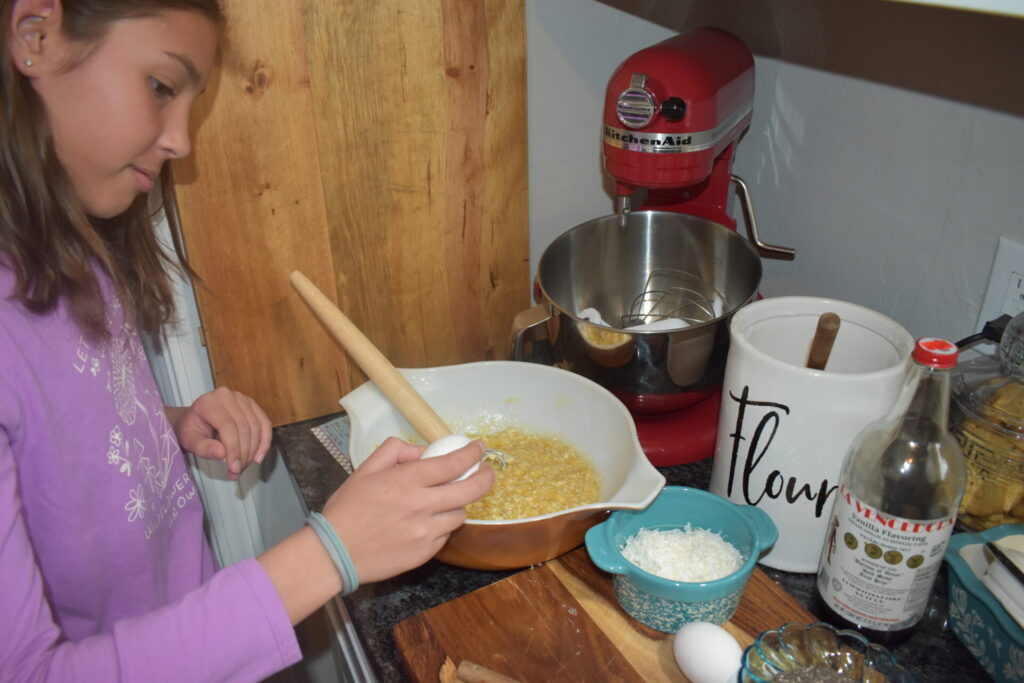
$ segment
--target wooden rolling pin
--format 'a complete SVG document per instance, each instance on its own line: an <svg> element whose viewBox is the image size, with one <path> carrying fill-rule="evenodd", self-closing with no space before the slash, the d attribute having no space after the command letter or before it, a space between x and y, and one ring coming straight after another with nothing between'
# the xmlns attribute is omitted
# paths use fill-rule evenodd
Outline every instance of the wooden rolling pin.
<svg viewBox="0 0 1024 683"><path fill-rule="evenodd" d="M824 370L830 356L832 349L840 324L840 318L836 313L826 312L819 317L815 334L810 347L806 367L817 370Z"/></svg>
<svg viewBox="0 0 1024 683"><path fill-rule="evenodd" d="M321 292L308 278L298 271L293 271L289 277L290 282L300 296L328 331L418 433L429 443L452 433L450 429L406 379L342 311Z"/></svg>

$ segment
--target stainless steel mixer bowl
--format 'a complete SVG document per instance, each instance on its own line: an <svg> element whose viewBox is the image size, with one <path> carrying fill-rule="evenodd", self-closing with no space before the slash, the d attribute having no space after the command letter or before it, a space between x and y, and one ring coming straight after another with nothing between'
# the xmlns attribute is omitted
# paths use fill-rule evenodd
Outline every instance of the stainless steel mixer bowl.
<svg viewBox="0 0 1024 683"><path fill-rule="evenodd" d="M528 327L545 327L557 364L594 380L625 400L633 412L661 412L678 409L704 397L721 383L728 347L728 322L736 310L753 299L762 276L762 265L756 248L735 231L717 223L691 215L668 212L642 211L630 213L627 226L620 228L616 214L592 220L566 231L552 242L540 258L537 281L546 315ZM625 330L624 318L644 291L653 270L668 269L687 272L721 295L723 305L717 315L703 322L670 331ZM517 330L511 358L523 360L527 328ZM579 313L589 308L598 309L609 325L602 326L586 321Z"/></svg>

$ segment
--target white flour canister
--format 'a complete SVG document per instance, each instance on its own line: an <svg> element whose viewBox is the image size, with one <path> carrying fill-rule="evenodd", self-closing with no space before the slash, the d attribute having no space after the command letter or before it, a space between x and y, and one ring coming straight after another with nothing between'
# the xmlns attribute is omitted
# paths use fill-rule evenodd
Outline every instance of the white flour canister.
<svg viewBox="0 0 1024 683"><path fill-rule="evenodd" d="M832 299L808 297L782 297L759 300L739 309L730 323L730 345L723 383L722 398L710 490L737 503L761 507L778 526L779 538L773 549L760 561L767 566L791 572L815 572L843 459L852 439L865 425L885 414L895 399L905 375L914 340L907 330L886 316L865 307ZM836 312L841 322L829 360L823 372L806 368L808 351L821 313Z"/></svg>

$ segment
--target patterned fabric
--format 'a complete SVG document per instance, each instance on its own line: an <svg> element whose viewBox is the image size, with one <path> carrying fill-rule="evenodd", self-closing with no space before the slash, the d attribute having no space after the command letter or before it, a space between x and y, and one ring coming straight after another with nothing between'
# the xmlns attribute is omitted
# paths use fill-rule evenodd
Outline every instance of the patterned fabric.
<svg viewBox="0 0 1024 683"><path fill-rule="evenodd" d="M311 431L348 475L353 473L352 464L347 454L350 435L350 423L347 415L343 415L311 429Z"/></svg>

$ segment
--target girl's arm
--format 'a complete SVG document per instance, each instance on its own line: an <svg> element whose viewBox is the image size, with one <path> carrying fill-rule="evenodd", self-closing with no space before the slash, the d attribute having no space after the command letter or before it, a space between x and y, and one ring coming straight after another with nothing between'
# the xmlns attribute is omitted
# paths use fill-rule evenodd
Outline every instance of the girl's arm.
<svg viewBox="0 0 1024 683"><path fill-rule="evenodd" d="M206 583L166 607L115 623L113 631L74 642L64 640L47 601L42 575L36 563L22 512L15 464L5 433L0 429L0 616L0 681L258 681L302 659L291 623L274 587L257 560L249 559L220 571Z"/></svg>
<svg viewBox="0 0 1024 683"><path fill-rule="evenodd" d="M419 461L423 449L392 438L386 441L357 469L327 501L322 512L344 544L353 562L360 583L379 581L423 564L439 551L450 535L465 519L464 507L483 496L494 482L494 471L486 464L464 481L453 481L483 457L483 450L478 441L444 456ZM277 591L294 625L343 589L340 574L312 529L306 527L260 556L259 560Z"/></svg>
<svg viewBox="0 0 1024 683"><path fill-rule="evenodd" d="M146 614L117 622L111 632L71 643L64 640L50 609L21 510L14 461L4 434L0 431L0 613L0 681L21 681L247 681L260 680L302 659L292 627L342 590L340 575L314 533L306 526L256 559L245 560L218 572L214 577L176 602ZM437 459L418 461L422 449L391 438L333 494L323 512L348 548L361 582L378 581L422 564L438 551L450 533L464 521L463 506L482 496L493 483L494 471L486 465L465 481L451 482L483 456L478 443Z"/></svg>

